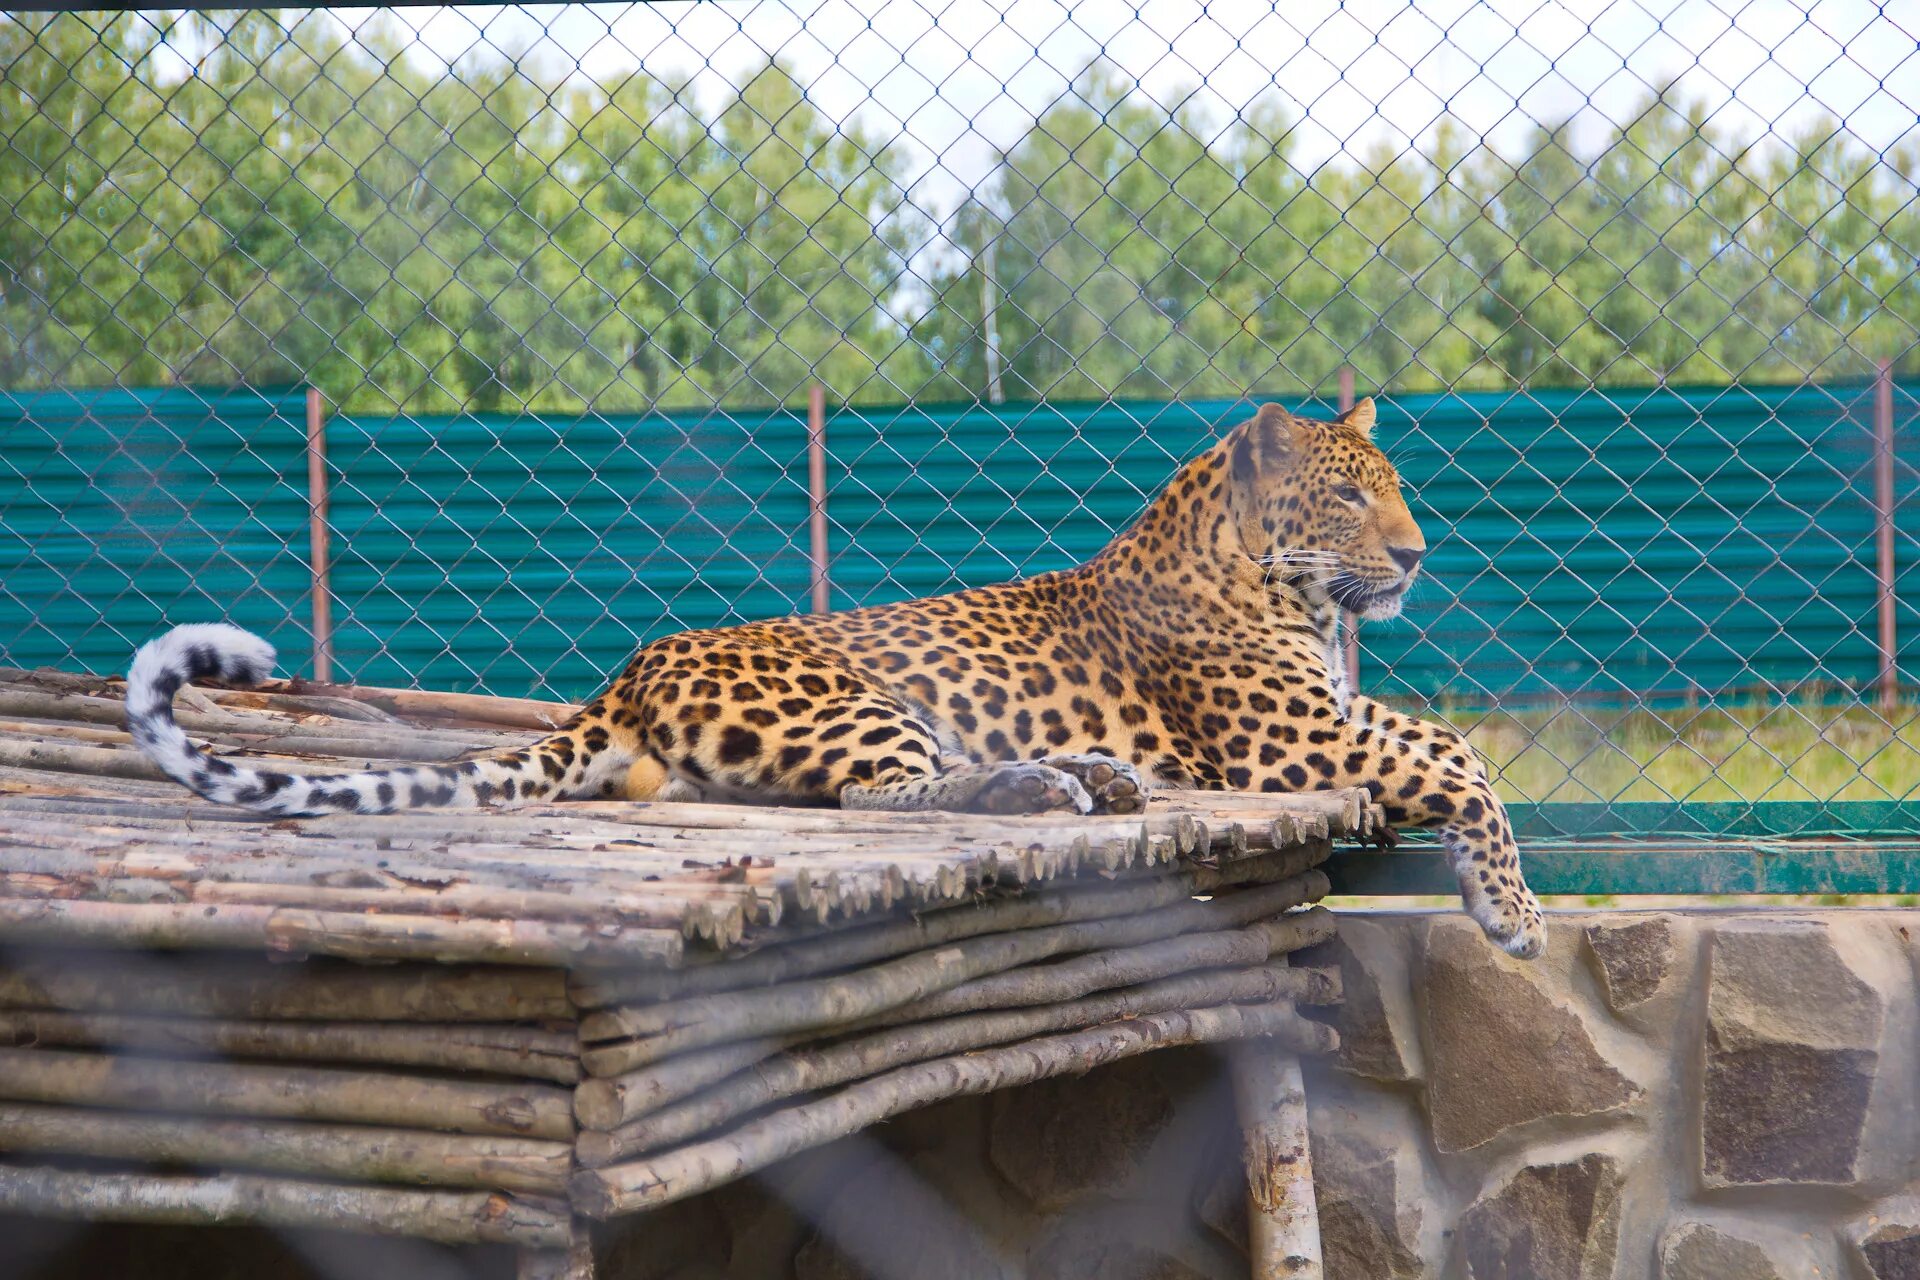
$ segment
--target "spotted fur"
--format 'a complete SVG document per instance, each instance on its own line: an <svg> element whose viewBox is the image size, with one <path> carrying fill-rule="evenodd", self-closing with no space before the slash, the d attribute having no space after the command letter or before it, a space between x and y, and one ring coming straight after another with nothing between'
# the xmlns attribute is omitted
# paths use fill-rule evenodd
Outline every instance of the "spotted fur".
<svg viewBox="0 0 1920 1280"><path fill-rule="evenodd" d="M1375 409L1366 399L1336 421L1308 421L1270 404L1182 468L1137 522L1079 568L929 599L668 636L643 647L608 687L559 730L534 746L457 764L306 778L254 770L195 748L172 722L171 698L182 683L207 676L246 683L267 673L273 651L250 634L228 626L180 627L141 649L129 680L129 722L136 740L176 779L211 799L284 815L601 796L1001 812L1138 810L1150 783L1277 792L1365 786L1385 808L1392 825L1437 830L1471 915L1510 953L1532 957L1545 942L1540 908L1523 881L1510 825L1481 761L1453 730L1397 713L1347 687L1337 623L1342 609L1375 619L1397 614L1426 548L1391 465L1370 439Z"/></svg>

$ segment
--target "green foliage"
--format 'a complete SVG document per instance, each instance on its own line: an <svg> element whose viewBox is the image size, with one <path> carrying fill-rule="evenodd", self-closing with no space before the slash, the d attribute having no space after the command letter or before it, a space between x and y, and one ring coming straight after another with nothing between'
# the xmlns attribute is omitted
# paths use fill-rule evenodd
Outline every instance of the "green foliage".
<svg viewBox="0 0 1920 1280"><path fill-rule="evenodd" d="M222 28L187 15L11 14L0 26L0 386L314 382L359 412L568 410L792 403L816 377L840 400L969 399L986 394L989 298L1010 398L1225 396L1325 388L1338 364L1355 363L1363 385L1391 390L1852 378L1883 354L1920 369L1920 151L1876 153L1830 123L1749 148L1671 91L1655 93L1592 154L1576 153L1562 128L1543 126L1512 156L1475 143L1450 120L1419 146L1306 170L1282 109L1263 102L1224 122L1156 105L1113 69L1096 65L1042 115L958 210L920 209L906 185L917 159L864 125L825 118L778 62L702 113L682 86L637 73L603 84L552 77L491 50L435 75L378 30L349 39L326 15L251 11ZM203 48L189 75L179 51Z"/></svg>
<svg viewBox="0 0 1920 1280"><path fill-rule="evenodd" d="M1920 708L1907 702L1886 712L1860 701L1758 698L1677 707L1618 709L1570 704L1548 711L1493 712L1458 709L1446 718L1462 729L1494 768L1497 786L1509 801L1531 803L1779 801L1910 801L1920 797Z"/></svg>

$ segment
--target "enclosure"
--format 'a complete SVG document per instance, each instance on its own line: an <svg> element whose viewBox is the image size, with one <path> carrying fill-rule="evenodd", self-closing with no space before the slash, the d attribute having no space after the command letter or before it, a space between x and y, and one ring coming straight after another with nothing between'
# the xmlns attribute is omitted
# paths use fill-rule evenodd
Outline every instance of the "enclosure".
<svg viewBox="0 0 1920 1280"><path fill-rule="evenodd" d="M1343 933L1321 960L1345 977L1342 1056L1308 1072L1310 1102L1366 1121L1321 1161L1327 1239L1375 1241L1382 1254L1328 1252L1328 1274L1491 1274L1449 1231L1501 1242L1514 1205L1586 1198L1567 1275L1740 1275L1742 1240L1782 1274L1913 1274L1862 1222L1912 1222L1914 1022L1909 908L1920 884L1920 28L1909 13L1845 0L1622 0L1108 6L1051 0L688 0L671 3L0 14L0 669L114 675L166 624L227 617L274 640L284 674L319 683L579 703L642 642L683 629L906 599L1080 564L1135 518L1176 468L1268 400L1322 418L1368 394L1432 551L1402 618L1359 626L1347 656L1364 691L1464 731L1510 806L1534 887L1597 913L1555 925L1556 958L1532 977L1454 950L1454 921L1392 914L1454 892L1431 843L1341 850L1327 866ZM1511 1125L1462 1101L1453 1011L1565 1031L1544 1081L1513 1086ZM1784 1126L1809 1092L1843 1098L1812 1129L1866 1137L1846 1151L1708 1155L1720 1135ZM0 793L63 753L95 731L16 707L0 748ZM954 1205L1070 1202L1055 1155L1013 1174L1002 1151L992 1174L939 1189ZM890 1274L884 1252L816 1253L804 1275ZM1826 977L1806 987L1741 984L1769 956ZM992 1263L1068 1275L1059 1247ZM1712 1109L1742 1093L1779 1103L1757 1120ZM692 1251L660 1274L740 1274ZM1125 1108L1089 1081L1095 1127ZM1218 1239L1178 1265L1219 1275ZM744 1236L695 1211L692 1238ZM920 1149L949 1151L979 1113Z"/></svg>

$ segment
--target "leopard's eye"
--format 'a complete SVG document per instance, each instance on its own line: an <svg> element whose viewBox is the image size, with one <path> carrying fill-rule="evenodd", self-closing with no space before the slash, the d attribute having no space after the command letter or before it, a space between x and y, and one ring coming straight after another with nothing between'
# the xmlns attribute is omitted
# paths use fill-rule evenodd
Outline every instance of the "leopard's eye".
<svg viewBox="0 0 1920 1280"><path fill-rule="evenodd" d="M1358 487L1350 483L1339 483L1333 486L1335 496L1346 502L1357 504L1362 500L1362 493Z"/></svg>

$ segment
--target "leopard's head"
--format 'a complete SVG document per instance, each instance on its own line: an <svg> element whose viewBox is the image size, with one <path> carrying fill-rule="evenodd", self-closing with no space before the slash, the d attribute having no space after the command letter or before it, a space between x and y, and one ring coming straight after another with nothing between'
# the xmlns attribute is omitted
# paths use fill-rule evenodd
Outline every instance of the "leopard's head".
<svg viewBox="0 0 1920 1280"><path fill-rule="evenodd" d="M1223 443L1229 459L1229 499L1246 553L1314 599L1327 599L1368 619L1397 616L1426 551L1426 542L1403 497L1399 474L1371 438L1376 412L1369 397L1330 422L1299 418L1275 403L1263 406L1255 418L1235 429Z"/></svg>

